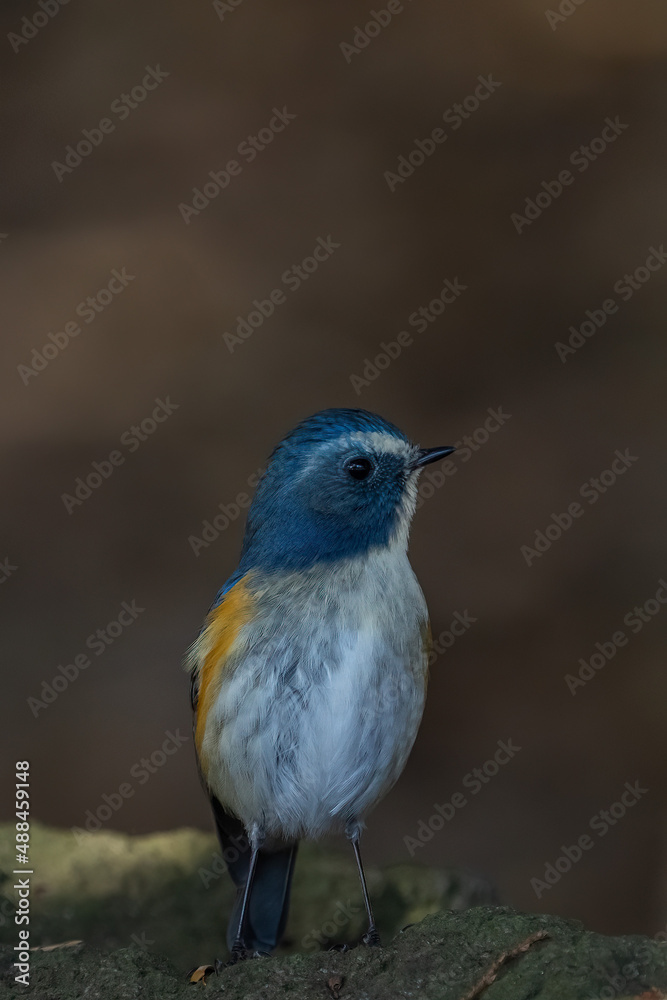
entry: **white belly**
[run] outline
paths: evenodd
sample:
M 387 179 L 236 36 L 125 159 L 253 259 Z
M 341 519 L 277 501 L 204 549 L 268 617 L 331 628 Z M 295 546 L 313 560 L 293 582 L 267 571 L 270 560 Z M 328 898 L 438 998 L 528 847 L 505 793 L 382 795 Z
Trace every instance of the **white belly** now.
M 271 582 L 271 611 L 248 627 L 249 638 L 233 669 L 227 672 L 213 710 L 218 738 L 208 771 L 211 787 L 223 804 L 250 826 L 256 822 L 266 835 L 285 838 L 315 837 L 361 820 L 401 774 L 417 732 L 424 706 L 426 656 L 423 645 L 426 610 L 421 592 L 405 557 L 397 566 L 365 567 L 348 575 L 348 585 L 331 584 L 329 570 L 319 570 L 319 579 L 285 581 L 284 600 Z

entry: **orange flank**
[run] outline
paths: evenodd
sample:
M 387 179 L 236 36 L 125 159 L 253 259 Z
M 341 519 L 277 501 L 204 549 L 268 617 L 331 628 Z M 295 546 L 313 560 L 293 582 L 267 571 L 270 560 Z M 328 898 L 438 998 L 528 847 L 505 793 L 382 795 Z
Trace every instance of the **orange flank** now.
M 198 672 L 199 686 L 195 740 L 197 751 L 202 769 L 205 775 L 207 762 L 202 754 L 202 750 L 206 727 L 207 716 L 219 693 L 228 656 L 241 628 L 252 620 L 254 607 L 254 600 L 247 587 L 248 576 L 245 576 L 226 593 L 220 605 L 210 612 L 205 629 L 196 643 L 194 654 L 200 666 Z

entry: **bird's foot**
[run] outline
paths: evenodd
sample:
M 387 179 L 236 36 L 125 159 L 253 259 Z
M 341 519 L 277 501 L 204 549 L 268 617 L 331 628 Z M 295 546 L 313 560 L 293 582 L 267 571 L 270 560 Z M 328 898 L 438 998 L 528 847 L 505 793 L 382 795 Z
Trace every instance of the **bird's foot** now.
M 246 947 L 243 942 L 236 941 L 232 947 L 229 959 L 225 961 L 216 958 L 215 965 L 215 971 L 219 976 L 224 968 L 230 967 L 235 965 L 242 961 L 253 959 L 270 957 L 268 953 L 257 950 L 252 950 Z
M 381 939 L 374 925 L 371 925 L 366 933 L 362 936 L 360 940 L 351 945 L 346 943 L 340 943 L 331 945 L 327 950 L 330 952 L 347 953 L 359 945 L 365 945 L 371 947 L 381 947 Z
M 362 938 L 362 943 L 370 947 L 381 947 L 381 940 L 375 925 L 372 924 Z
M 223 968 L 235 965 L 240 961 L 244 961 L 252 957 L 252 953 L 245 945 L 243 941 L 237 939 L 232 947 L 228 961 L 216 960 L 216 973 L 219 974 Z

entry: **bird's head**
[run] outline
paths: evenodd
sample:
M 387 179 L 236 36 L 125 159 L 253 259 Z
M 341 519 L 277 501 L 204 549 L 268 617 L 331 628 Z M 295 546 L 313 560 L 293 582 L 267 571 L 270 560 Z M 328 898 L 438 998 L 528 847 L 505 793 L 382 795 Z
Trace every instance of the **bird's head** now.
M 394 542 L 405 545 L 416 501 L 418 476 L 423 466 L 451 454 L 453 447 L 419 449 L 395 426 L 378 415 L 359 409 L 327 409 L 305 419 L 278 444 L 271 456 L 248 515 L 241 565 L 246 569 L 257 566 L 268 569 L 296 569 L 322 562 L 351 557 Z

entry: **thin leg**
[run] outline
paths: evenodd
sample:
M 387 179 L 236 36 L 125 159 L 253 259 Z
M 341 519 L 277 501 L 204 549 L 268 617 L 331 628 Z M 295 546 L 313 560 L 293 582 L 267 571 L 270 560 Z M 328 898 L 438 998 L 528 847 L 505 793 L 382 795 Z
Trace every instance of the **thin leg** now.
M 231 965 L 248 956 L 248 951 L 245 940 L 245 929 L 248 905 L 249 901 L 256 868 L 259 848 L 253 845 L 250 861 L 248 875 L 244 889 L 242 903 L 236 937 L 231 950 Z
M 380 938 L 376 928 L 361 858 L 358 836 L 351 838 L 352 847 L 354 851 L 359 873 L 365 905 L 369 922 L 369 927 L 362 939 L 364 943 L 370 946 L 381 946 Z

